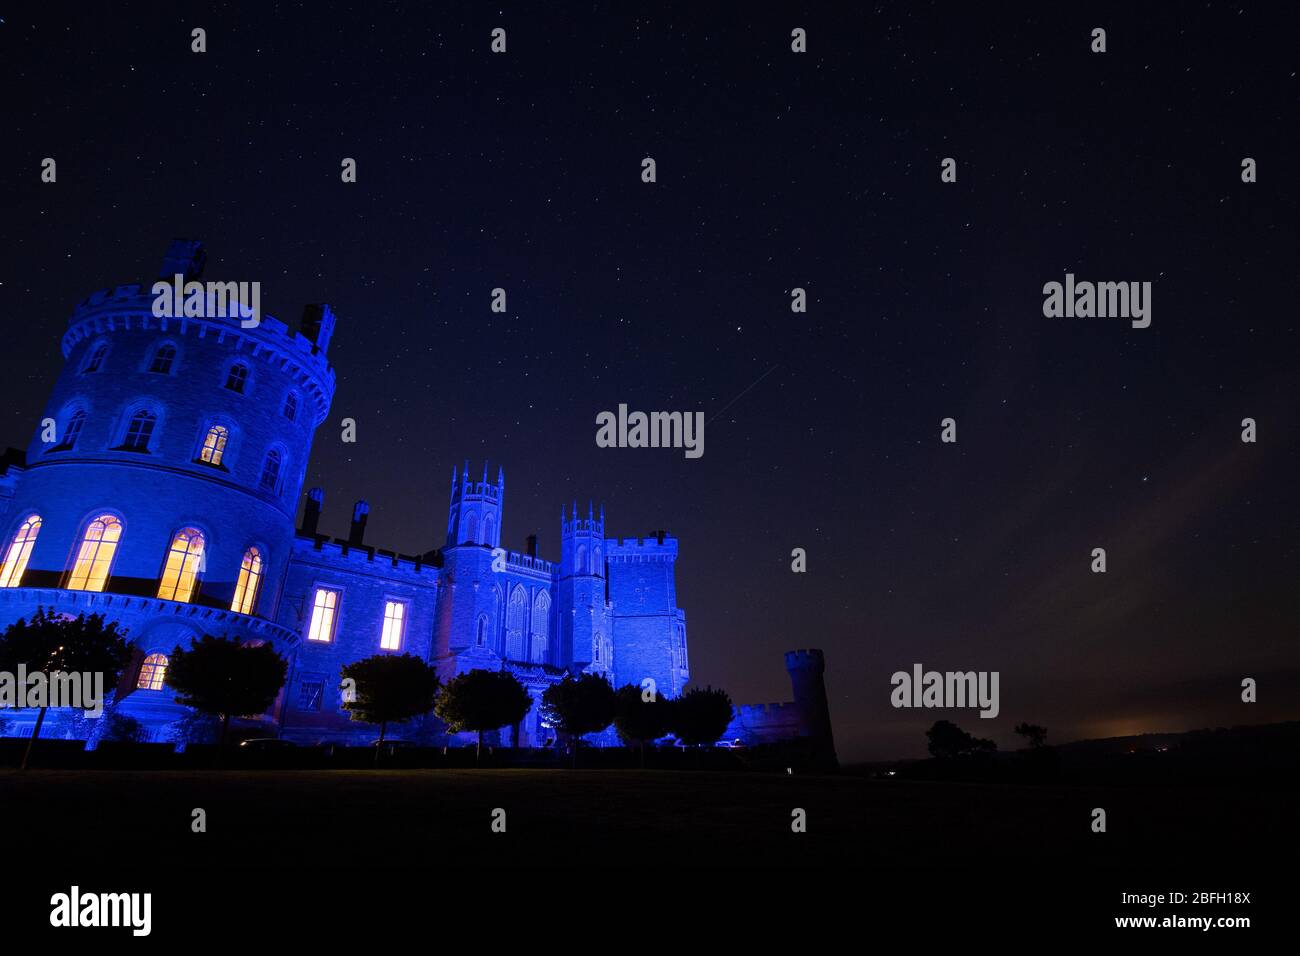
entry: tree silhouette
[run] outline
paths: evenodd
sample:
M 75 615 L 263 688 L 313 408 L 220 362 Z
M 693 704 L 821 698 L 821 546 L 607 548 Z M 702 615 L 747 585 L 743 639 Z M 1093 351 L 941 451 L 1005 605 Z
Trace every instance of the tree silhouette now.
M 1020 723 L 1014 727 L 1014 733 L 1023 736 L 1031 749 L 1038 749 L 1044 746 L 1047 733 L 1047 729 L 1038 725 L 1026 723 Z
M 939 720 L 925 733 L 929 741 L 928 750 L 936 758 L 950 758 L 982 752 L 991 752 L 996 750 L 996 744 L 991 740 L 976 738 L 949 721 Z
M 711 745 L 719 739 L 733 718 L 734 709 L 729 695 L 721 689 L 714 689 L 710 686 L 704 689 L 694 688 L 671 702 L 669 727 L 679 740 L 688 745 Z
M 16 673 L 21 664 L 28 673 L 42 673 L 48 678 L 55 673 L 103 673 L 103 688 L 114 688 L 131 655 L 130 647 L 116 621 L 105 623 L 103 615 L 80 614 L 75 618 L 57 614 L 51 609 L 38 608 L 30 620 L 20 619 L 9 626 L 0 637 L 0 670 Z M 41 706 L 19 769 L 26 769 L 33 746 L 40 733 L 48 707 Z
M 354 680 L 356 690 L 355 699 L 342 703 L 352 720 L 380 725 L 380 733 L 376 746 L 375 759 L 377 764 L 388 723 L 405 721 L 429 712 L 434 706 L 440 683 L 435 670 L 419 658 L 409 654 L 378 654 L 346 665 L 341 670 L 341 678 Z
M 476 763 L 481 757 L 483 732 L 519 723 L 532 707 L 532 701 L 525 688 L 511 673 L 503 671 L 472 670 L 456 676 L 444 687 L 435 704 L 435 712 L 452 732 L 477 731 Z
M 183 650 L 178 646 L 173 650 L 163 682 L 178 693 L 177 702 L 203 713 L 219 717 L 221 721 L 220 745 L 225 745 L 230 717 L 259 715 L 271 706 L 284 683 L 287 670 L 286 661 L 268 644 L 241 644 L 238 640 L 204 635 L 198 640 L 192 641 L 190 650 Z
M 639 747 L 642 767 L 644 765 L 646 743 L 666 734 L 668 727 L 670 703 L 656 694 L 647 700 L 642 688 L 628 683 L 616 692 L 616 706 L 613 721 L 616 730 L 625 742 L 636 743 Z
M 597 674 L 584 674 L 576 680 L 567 673 L 563 680 L 547 688 L 542 697 L 542 715 L 560 733 L 565 735 L 573 749 L 573 767 L 577 766 L 578 739 L 584 734 L 600 732 L 610 725 L 615 715 L 617 702 L 614 690 L 604 676 Z

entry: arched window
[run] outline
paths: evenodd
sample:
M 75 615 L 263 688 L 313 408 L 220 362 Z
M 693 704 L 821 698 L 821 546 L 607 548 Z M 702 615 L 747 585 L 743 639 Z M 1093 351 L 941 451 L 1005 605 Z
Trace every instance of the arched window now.
M 221 464 L 224 453 L 229 437 L 229 430 L 223 425 L 211 425 L 207 431 L 199 457 L 202 462 L 216 466 Z
M 505 656 L 510 660 L 520 661 L 525 659 L 523 637 L 524 620 L 528 604 L 527 594 L 523 586 L 516 586 L 511 595 L 506 614 L 506 643 Z
M 263 488 L 273 492 L 277 491 L 279 484 L 283 458 L 277 449 L 271 449 L 265 457 L 260 480 L 260 484 Z
M 192 598 L 203 557 L 204 535 L 195 528 L 185 528 L 176 533 L 169 549 L 161 577 L 157 597 L 164 599 L 187 602 Z
M 488 622 L 486 615 L 480 615 L 477 624 L 477 631 L 476 644 L 480 647 L 486 647 L 488 636 L 487 632 Z
M 286 396 L 284 405 L 282 411 L 284 417 L 291 421 L 296 420 L 298 402 L 297 393 L 290 391 Z
M 482 534 L 483 539 L 482 543 L 489 546 L 493 545 L 494 525 L 494 516 L 490 513 L 484 515 Z
M 575 573 L 580 574 L 584 574 L 588 572 L 587 561 L 588 563 L 588 550 L 586 545 L 579 545 L 576 553 L 575 568 Z
M 0 567 L 0 587 L 18 587 L 25 572 L 30 554 L 41 526 L 42 520 L 40 516 L 33 514 L 22 523 L 10 543 Z
M 146 690 L 162 690 L 169 661 L 168 657 L 161 653 L 152 653 L 145 657 L 141 667 L 137 683 L 137 689 Z
M 463 541 L 473 543 L 477 541 L 477 517 L 475 512 L 471 511 L 466 519 L 465 528 L 465 533 L 463 536 Z
M 64 429 L 62 440 L 55 447 L 66 450 L 74 447 L 84 426 L 87 416 L 83 409 L 77 409 L 70 416 Z
M 241 394 L 245 392 L 249 371 L 247 366 L 241 363 L 236 363 L 229 368 L 225 388 Z
M 118 518 L 110 514 L 104 514 L 93 519 L 88 525 L 80 543 L 77 556 L 67 586 L 69 590 L 103 591 L 106 586 L 115 552 L 122 535 L 122 524 Z
M 89 353 L 86 361 L 82 368 L 82 373 L 92 373 L 100 370 L 109 349 L 108 342 L 100 342 L 91 349 Z
M 254 614 L 263 573 L 263 560 L 258 548 L 250 547 L 244 554 L 239 573 L 232 603 L 231 610 L 243 614 Z
M 157 423 L 157 416 L 147 409 L 139 409 L 132 414 L 123 443 L 122 448 L 126 450 L 145 452 L 149 451 L 149 443 Z
M 167 375 L 171 373 L 177 353 L 175 345 L 168 343 L 163 343 L 155 351 L 148 369 L 149 372 Z
M 531 661 L 535 663 L 548 663 L 548 657 L 549 613 L 551 604 L 548 592 L 540 590 L 534 601 L 531 627 L 532 631 L 531 648 Z

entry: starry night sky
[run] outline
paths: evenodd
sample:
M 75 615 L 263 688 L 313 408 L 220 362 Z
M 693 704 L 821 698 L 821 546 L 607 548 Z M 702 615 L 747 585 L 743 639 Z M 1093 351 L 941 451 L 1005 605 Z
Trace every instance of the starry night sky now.
M 1297 575 L 1297 117 L 1296 27 L 1275 4 L 1015 4 L 560 4 L 363 4 L 333 13 L 316 4 L 43 4 L 0 11 L 0 187 L 1 445 L 27 445 L 61 365 L 57 342 L 74 303 L 101 286 L 153 279 L 169 238 L 201 238 L 210 252 L 205 278 L 262 282 L 262 308 L 296 327 L 304 303 L 329 301 L 341 318 L 330 352 L 339 380 L 330 420 L 318 433 L 306 483 L 326 488 L 324 531 L 344 535 L 353 499 L 370 500 L 369 543 L 413 553 L 442 545 L 450 470 L 466 458 L 506 468 L 505 546 L 538 532 L 543 556 L 558 558 L 560 503 L 604 501 L 611 536 L 667 531 L 679 537 L 678 600 L 687 613 L 693 680 L 727 688 L 738 704 L 788 699 L 782 651 L 821 646 L 841 758 L 921 755 L 927 726 L 941 716 L 1010 747 L 1018 720 L 1046 724 L 1052 740 L 1300 718 L 1300 669 L 1294 611 Z M 1001 671 L 1002 716 L 891 709 L 889 675 L 918 661 L 930 668 Z M 1042 317 L 1042 285 L 1069 272 L 1081 279 L 1153 281 L 1153 323 Z M 618 407 L 705 412 L 705 454 L 595 447 L 595 414 Z M 1243 676 L 1260 681 L 1260 704 L 1239 702 Z M 1109 53 L 1088 52 L 1092 27 L 1107 28 Z M 1109 573 L 1089 573 L 1090 550 L 1107 548 Z M 509 314 L 489 312 L 490 289 L 507 289 Z M 939 421 L 957 419 L 959 443 L 940 444 Z M 809 290 L 808 314 L 790 312 L 792 287 Z M 509 53 L 491 55 L 489 32 L 505 27 Z M 793 27 L 808 30 L 809 53 L 789 52 Z M 1239 441 L 1244 416 L 1258 419 L 1259 443 Z M 1242 157 L 1258 160 L 1259 183 L 1240 182 Z M 341 417 L 357 419 L 358 443 L 339 441 Z M 358 183 L 340 183 L 342 157 L 358 160 Z M 207 29 L 208 53 L 190 53 L 191 28 Z M 58 183 L 39 182 L 43 157 L 57 158 Z M 958 160 L 958 183 L 939 182 L 944 156 Z M 807 549 L 808 573 L 791 573 L 791 548 Z M 658 183 L 641 183 L 643 157 L 657 160 Z

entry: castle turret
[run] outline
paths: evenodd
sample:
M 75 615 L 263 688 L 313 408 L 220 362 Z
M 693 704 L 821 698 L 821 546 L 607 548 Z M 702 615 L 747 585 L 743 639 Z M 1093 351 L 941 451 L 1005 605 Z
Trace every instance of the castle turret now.
M 504 473 L 499 466 L 496 484 L 488 482 L 488 463 L 484 462 L 481 480 L 475 481 L 470 477 L 468 459 L 460 476 L 453 467 L 446 543 L 448 547 L 466 544 L 482 545 L 491 548 L 499 547 L 504 486 Z
M 580 517 L 576 500 L 570 517 L 562 506 L 561 519 L 561 559 L 558 574 L 558 606 L 561 617 L 565 659 L 572 661 L 574 669 L 608 673 L 613 668 L 613 641 L 605 581 L 604 510 L 602 505 L 598 516 L 590 501 L 586 517 Z
M 820 649 L 800 649 L 785 653 L 785 664 L 791 680 L 800 736 L 809 737 L 818 742 L 818 749 L 822 756 L 828 756 L 831 761 L 836 760 L 824 676 L 825 667 L 824 654 Z

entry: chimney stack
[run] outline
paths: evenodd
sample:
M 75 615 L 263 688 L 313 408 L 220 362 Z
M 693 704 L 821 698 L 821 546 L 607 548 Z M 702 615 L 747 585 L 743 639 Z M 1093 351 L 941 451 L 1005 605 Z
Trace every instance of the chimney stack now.
M 355 502 L 348 541 L 349 545 L 358 547 L 363 544 L 364 534 L 368 517 L 369 507 L 368 503 L 363 499 Z
M 308 490 L 301 530 L 310 537 L 318 534 L 318 524 L 323 504 L 323 490 L 317 486 Z
M 527 555 L 533 558 L 537 558 L 537 546 L 538 538 L 536 534 L 527 535 Z

